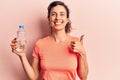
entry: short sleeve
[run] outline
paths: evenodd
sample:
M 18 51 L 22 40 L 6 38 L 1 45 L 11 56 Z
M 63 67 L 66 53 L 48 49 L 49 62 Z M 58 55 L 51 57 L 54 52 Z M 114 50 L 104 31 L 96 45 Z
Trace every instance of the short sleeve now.
M 39 49 L 37 45 L 36 43 L 33 49 L 33 54 L 32 52 L 33 57 L 38 58 L 39 58 Z

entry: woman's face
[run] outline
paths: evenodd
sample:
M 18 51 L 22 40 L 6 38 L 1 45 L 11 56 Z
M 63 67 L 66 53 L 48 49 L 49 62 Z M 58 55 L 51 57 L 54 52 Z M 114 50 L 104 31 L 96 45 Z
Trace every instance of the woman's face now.
M 53 28 L 51 29 L 57 31 L 61 30 L 65 30 L 65 27 L 68 22 L 67 13 L 65 8 L 63 7 L 65 6 L 59 5 L 56 6 L 51 9 L 49 20 L 50 24 L 50 26 Z

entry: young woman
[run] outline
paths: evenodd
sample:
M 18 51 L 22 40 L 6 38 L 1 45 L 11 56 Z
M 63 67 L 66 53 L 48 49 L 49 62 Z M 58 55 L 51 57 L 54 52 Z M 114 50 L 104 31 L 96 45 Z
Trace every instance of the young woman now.
M 49 24 L 51 29 L 51 33 L 49 36 L 45 37 L 42 39 L 38 40 L 35 44 L 33 52 L 33 60 L 32 65 L 30 65 L 24 51 L 20 52 L 16 50 L 17 46 L 17 42 L 16 39 L 13 40 L 11 45 L 12 49 L 12 52 L 18 55 L 22 63 L 24 69 L 30 80 L 38 80 L 40 77 L 40 71 L 42 71 L 42 80 L 76 80 L 76 75 L 78 75 L 81 80 L 87 80 L 88 71 L 88 67 L 85 50 L 83 46 L 83 39 L 84 35 L 83 35 L 79 38 L 70 36 L 68 33 L 71 31 L 71 24 L 69 18 L 69 10 L 68 8 L 63 2 L 59 1 L 53 1 L 48 7 L 48 16 Z

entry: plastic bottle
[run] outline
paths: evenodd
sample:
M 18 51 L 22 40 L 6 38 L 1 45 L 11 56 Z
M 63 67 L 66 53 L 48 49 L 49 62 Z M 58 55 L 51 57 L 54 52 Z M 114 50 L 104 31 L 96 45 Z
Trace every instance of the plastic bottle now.
M 18 30 L 17 33 L 17 40 L 18 46 L 16 50 L 20 52 L 23 51 L 24 51 L 26 42 L 25 36 L 25 32 L 24 27 L 23 25 L 20 25 Z

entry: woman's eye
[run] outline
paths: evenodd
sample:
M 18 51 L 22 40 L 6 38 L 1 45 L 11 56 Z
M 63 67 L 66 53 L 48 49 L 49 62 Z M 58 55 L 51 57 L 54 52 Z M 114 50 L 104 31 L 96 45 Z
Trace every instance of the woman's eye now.
M 64 14 L 59 14 L 62 16 L 64 16 Z
M 52 12 L 51 16 L 55 16 L 57 14 L 53 13 Z

